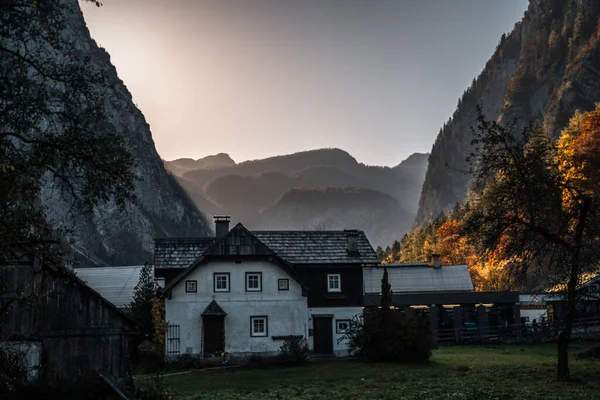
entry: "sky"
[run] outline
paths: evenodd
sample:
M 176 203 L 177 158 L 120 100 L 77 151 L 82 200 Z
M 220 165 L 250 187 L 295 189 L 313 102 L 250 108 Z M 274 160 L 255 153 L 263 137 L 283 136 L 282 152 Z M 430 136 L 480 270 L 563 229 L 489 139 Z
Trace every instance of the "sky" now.
M 198 158 L 222 152 L 227 153 L 237 162 L 325 147 L 340 147 L 365 164 L 394 166 L 414 152 L 429 152 L 441 126 L 454 112 L 459 98 L 493 53 L 503 33 L 510 32 L 527 8 L 527 0 L 144 0 L 102 0 L 102 8 L 83 3 L 84 15 L 92 37 L 108 51 L 120 77 L 124 81 L 150 125 L 157 150 L 163 159 Z

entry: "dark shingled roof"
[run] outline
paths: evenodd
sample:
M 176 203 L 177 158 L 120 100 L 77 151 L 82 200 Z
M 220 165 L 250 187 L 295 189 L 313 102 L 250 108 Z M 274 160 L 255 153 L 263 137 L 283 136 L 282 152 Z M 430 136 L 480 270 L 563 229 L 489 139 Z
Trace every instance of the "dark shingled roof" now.
M 341 230 L 337 231 L 253 231 L 249 232 L 239 223 L 229 233 L 227 238 L 216 243 L 215 238 L 163 239 L 155 239 L 155 268 L 187 268 L 203 255 L 236 255 L 269 254 L 271 251 L 291 265 L 356 264 L 380 264 L 376 254 L 363 231 L 353 231 L 357 236 L 358 253 L 349 253 L 348 246 L 347 232 Z M 268 249 L 260 249 L 263 243 Z M 257 238 L 261 242 L 255 244 Z
M 205 309 L 201 315 L 204 316 L 226 316 L 227 314 L 214 299 L 211 302 Z
M 205 237 L 201 238 L 167 238 L 155 239 L 154 260 L 154 264 L 156 269 L 167 268 L 187 268 L 195 261 L 211 246 L 215 243 L 215 237 Z
M 271 249 L 280 257 L 293 265 L 306 264 L 350 264 L 379 263 L 376 254 L 363 231 L 358 231 L 358 254 L 352 256 L 348 253 L 346 232 L 341 231 L 251 231 L 257 238 Z

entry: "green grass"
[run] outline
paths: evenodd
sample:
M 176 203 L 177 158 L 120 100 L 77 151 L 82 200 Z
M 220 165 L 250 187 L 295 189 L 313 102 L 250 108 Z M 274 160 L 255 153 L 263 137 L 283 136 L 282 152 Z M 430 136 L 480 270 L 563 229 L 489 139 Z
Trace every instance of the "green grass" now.
M 600 399 L 600 361 L 590 360 L 582 361 L 571 358 L 571 371 L 574 381 L 569 383 L 557 382 L 555 378 L 556 349 L 554 345 L 501 345 L 493 346 L 445 347 L 435 350 L 430 363 L 417 365 L 406 365 L 365 363 L 354 360 L 310 363 L 306 366 L 277 369 L 235 369 L 211 372 L 196 371 L 189 374 L 168 377 L 164 379 L 178 399 L 194 400 L 207 399 L 354 399 L 458 399 L 462 400 L 505 399 Z M 573 354 L 592 345 L 587 342 L 570 346 Z

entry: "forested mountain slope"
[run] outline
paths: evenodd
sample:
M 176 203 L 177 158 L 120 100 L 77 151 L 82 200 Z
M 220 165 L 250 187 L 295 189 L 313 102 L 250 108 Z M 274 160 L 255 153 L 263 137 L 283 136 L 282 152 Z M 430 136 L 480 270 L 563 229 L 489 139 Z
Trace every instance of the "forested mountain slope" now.
M 476 107 L 481 105 L 485 118 L 507 124 L 517 122 L 517 129 L 537 120 L 556 138 L 576 110 L 589 111 L 600 99 L 600 28 L 598 21 L 600 10 L 600 2 L 593 0 L 532 0 L 523 18 L 508 35 L 503 35 L 496 50 L 482 72 L 460 98 L 455 113 L 442 127 L 433 146 L 421 195 L 415 224 L 420 225 L 464 200 L 469 184 L 468 166 L 465 159 L 472 150 L 471 141 L 471 128 L 476 126 Z

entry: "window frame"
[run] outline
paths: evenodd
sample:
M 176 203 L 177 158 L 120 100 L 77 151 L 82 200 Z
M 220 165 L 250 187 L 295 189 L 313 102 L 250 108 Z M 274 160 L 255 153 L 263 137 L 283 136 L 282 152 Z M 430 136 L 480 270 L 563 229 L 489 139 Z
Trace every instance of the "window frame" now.
M 327 274 L 327 292 L 335 292 L 337 293 L 342 291 L 341 288 L 341 274 L 337 273 L 338 274 Z M 330 278 L 335 276 L 336 278 L 337 276 L 338 287 L 336 288 L 332 288 L 330 285 Z
M 345 334 L 349 328 L 350 323 L 350 319 L 336 319 L 336 334 Z M 339 324 L 341 323 L 345 323 L 347 324 L 347 328 L 343 330 L 340 329 Z
M 217 272 L 213 273 L 213 291 L 216 293 L 225 293 L 230 292 L 231 288 L 231 280 L 230 273 L 228 272 Z M 218 289 L 217 286 L 217 277 L 221 277 L 222 276 L 226 276 L 227 278 L 227 289 Z
M 248 292 L 262 292 L 263 283 L 262 278 L 262 272 L 246 272 L 245 275 L 245 291 Z M 253 288 L 249 288 L 249 277 L 252 276 L 258 276 L 259 280 L 258 281 L 259 285 L 259 289 Z
M 197 280 L 186 280 L 185 283 L 185 292 L 188 293 L 197 293 L 198 286 L 197 284 Z M 189 290 L 188 285 L 193 283 L 194 285 L 194 290 Z
M 289 278 L 281 278 L 279 279 L 278 280 L 278 291 L 289 291 Z M 286 282 L 286 288 L 282 289 L 280 285 L 281 285 L 281 282 Z
M 266 315 L 260 315 L 256 316 L 250 316 L 250 337 L 255 338 L 269 337 L 268 336 L 268 316 Z M 260 319 L 264 320 L 264 332 L 262 333 L 256 333 L 254 330 L 254 321 Z

